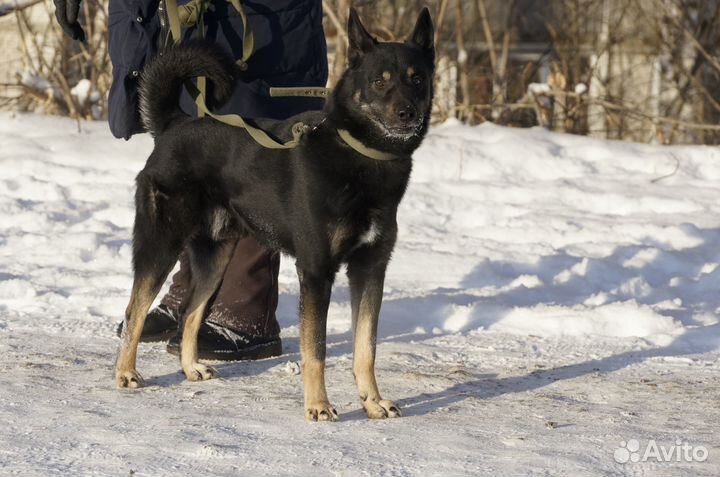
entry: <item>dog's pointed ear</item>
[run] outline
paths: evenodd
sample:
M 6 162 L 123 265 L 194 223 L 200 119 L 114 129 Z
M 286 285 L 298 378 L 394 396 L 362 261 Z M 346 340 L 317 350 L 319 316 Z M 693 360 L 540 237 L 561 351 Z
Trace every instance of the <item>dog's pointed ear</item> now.
M 361 22 L 358 13 L 354 8 L 350 8 L 347 31 L 348 35 L 348 60 L 351 67 L 355 65 L 363 55 L 373 49 L 377 42 L 367 31 Z
M 434 48 L 434 29 L 429 10 L 426 6 L 420 13 L 415 25 L 413 31 L 406 42 L 417 46 L 423 50 L 430 60 L 432 62 L 434 62 L 435 53 Z

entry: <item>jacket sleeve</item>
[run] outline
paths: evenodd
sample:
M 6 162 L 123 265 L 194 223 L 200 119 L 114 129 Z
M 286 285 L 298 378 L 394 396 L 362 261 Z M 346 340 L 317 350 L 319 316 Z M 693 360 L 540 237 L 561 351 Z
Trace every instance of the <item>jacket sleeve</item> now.
M 111 131 L 115 137 L 129 139 L 132 135 L 143 131 L 140 121 L 137 87 L 141 72 L 146 63 L 157 51 L 157 40 L 160 33 L 160 22 L 156 14 L 158 1 L 148 0 L 110 0 L 108 8 L 108 48 L 113 68 L 113 78 L 108 99 L 108 119 Z

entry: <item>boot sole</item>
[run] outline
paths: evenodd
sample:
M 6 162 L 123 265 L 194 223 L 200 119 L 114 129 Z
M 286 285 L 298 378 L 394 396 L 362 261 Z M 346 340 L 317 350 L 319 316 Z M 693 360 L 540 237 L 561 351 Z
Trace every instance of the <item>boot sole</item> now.
M 198 349 L 198 358 L 203 360 L 226 361 L 257 360 L 280 356 L 282 355 L 282 344 L 280 339 L 252 346 L 233 351 L 211 350 Z M 180 356 L 180 346 L 168 343 L 166 349 L 168 353 L 176 356 Z

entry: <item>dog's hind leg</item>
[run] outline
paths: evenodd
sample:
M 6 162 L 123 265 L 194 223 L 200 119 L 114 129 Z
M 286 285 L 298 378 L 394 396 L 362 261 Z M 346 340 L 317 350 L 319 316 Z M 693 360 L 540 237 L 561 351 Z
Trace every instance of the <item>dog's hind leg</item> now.
M 183 322 L 183 331 L 181 343 L 181 365 L 186 378 L 191 381 L 198 381 L 210 379 L 216 376 L 217 372 L 212 368 L 198 362 L 197 339 L 198 333 L 208 301 L 217 289 L 230 260 L 236 241 L 232 240 L 217 242 L 209 238 L 198 237 L 192 240 L 189 248 L 193 285 L 193 291 L 185 309 L 185 316 Z
M 136 273 L 130 301 L 126 311 L 120 347 L 115 365 L 115 378 L 118 388 L 136 388 L 143 385 L 143 379 L 136 369 L 137 349 L 147 313 L 153 301 L 167 276 L 169 272 L 162 274 L 154 274 Z
M 312 275 L 299 269 L 298 274 L 300 282 L 300 333 L 302 361 L 302 369 L 304 389 L 305 416 L 308 421 L 335 421 L 339 418 L 337 412 L 328 400 L 325 383 L 326 331 L 327 313 L 331 294 L 332 280 L 325 277 Z
M 125 321 L 119 350 L 115 365 L 115 378 L 117 386 L 121 388 L 136 388 L 142 386 L 143 382 L 136 368 L 137 349 L 147 313 L 153 301 L 159 292 L 164 282 L 178 258 L 181 248 L 180 242 L 172 242 L 160 240 L 154 241 L 142 236 L 138 231 L 138 222 L 140 218 L 136 216 L 136 231 L 133 245 L 134 279 L 131 296 L 125 315 Z
M 348 275 L 351 294 L 352 324 L 354 338 L 353 351 L 353 372 L 363 407 L 368 417 L 374 419 L 383 419 L 389 417 L 400 417 L 399 407 L 389 400 L 382 399 L 376 381 L 374 368 L 378 322 L 383 293 L 384 278 L 387 262 L 377 263 L 369 260 L 361 255 L 348 264 Z

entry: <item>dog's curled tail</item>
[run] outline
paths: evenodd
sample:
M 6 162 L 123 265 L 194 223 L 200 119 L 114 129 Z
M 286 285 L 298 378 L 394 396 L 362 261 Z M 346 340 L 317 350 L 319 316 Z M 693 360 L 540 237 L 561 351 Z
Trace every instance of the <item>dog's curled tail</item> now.
M 147 65 L 142 73 L 139 90 L 141 119 L 146 129 L 155 137 L 163 133 L 174 119 L 184 115 L 179 105 L 179 100 L 182 86 L 185 81 L 201 76 L 205 77 L 212 83 L 214 106 L 222 105 L 231 95 L 239 70 L 234 60 L 228 53 L 209 42 L 201 40 L 191 40 L 180 45 L 169 48 Z

